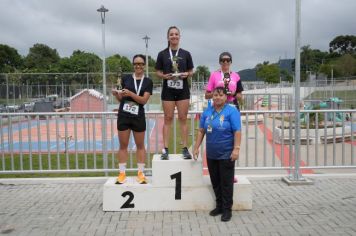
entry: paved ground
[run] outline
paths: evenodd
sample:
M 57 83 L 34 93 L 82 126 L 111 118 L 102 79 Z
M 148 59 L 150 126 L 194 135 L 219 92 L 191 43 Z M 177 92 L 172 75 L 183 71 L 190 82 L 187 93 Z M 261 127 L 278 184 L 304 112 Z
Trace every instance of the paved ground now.
M 102 186 L 106 179 L 33 180 L 8 180 L 0 179 L 0 235 L 118 235 L 123 232 L 125 236 L 132 235 L 292 235 L 356 235 L 356 175 L 345 176 L 309 177 L 314 181 L 314 185 L 300 186 L 288 186 L 278 178 L 250 178 L 254 188 L 253 211 L 233 212 L 232 222 L 222 223 L 219 217 L 209 217 L 207 211 L 179 212 L 102 212 Z

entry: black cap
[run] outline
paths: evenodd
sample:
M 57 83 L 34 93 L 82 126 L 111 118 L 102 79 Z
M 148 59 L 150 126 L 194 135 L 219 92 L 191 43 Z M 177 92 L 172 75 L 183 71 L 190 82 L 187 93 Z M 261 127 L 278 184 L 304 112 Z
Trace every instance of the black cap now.
M 230 58 L 232 62 L 232 57 L 231 53 L 227 52 L 222 52 L 219 57 L 219 61 L 221 61 L 221 59 L 225 56 L 231 57 Z

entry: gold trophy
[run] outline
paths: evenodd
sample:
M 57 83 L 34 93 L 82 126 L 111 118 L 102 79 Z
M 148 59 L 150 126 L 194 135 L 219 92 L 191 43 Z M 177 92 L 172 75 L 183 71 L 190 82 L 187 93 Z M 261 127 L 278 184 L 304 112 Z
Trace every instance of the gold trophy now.
M 172 77 L 175 79 L 179 79 L 179 77 L 183 74 L 179 72 L 178 65 L 178 60 L 181 59 L 181 58 L 177 56 L 173 56 L 172 61 L 172 68 L 173 72 Z
M 228 87 L 231 80 L 230 73 L 224 73 L 224 79 L 223 77 L 224 85 L 224 90 L 225 94 L 229 95 L 233 94 L 231 93 L 233 92 L 229 91 L 229 87 Z
M 122 72 L 120 67 L 117 73 L 117 80 L 116 89 L 120 91 L 122 90 L 122 81 L 121 76 L 122 78 Z

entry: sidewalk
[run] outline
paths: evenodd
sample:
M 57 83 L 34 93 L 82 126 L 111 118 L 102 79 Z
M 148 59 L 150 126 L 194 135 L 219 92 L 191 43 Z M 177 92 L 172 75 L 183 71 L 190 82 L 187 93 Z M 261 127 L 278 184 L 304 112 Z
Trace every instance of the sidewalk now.
M 52 180 L 40 179 L 36 180 L 0 179 L 0 235 L 118 235 L 123 232 L 123 236 L 136 235 L 262 235 L 356 235 L 356 175 L 340 176 L 308 177 L 314 181 L 314 185 L 298 186 L 288 186 L 277 177 L 271 178 L 249 178 L 254 187 L 253 211 L 247 211 L 233 212 L 233 219 L 227 223 L 222 223 L 219 217 L 210 217 L 207 211 L 179 212 L 102 212 L 102 189 L 105 179 L 101 178 L 89 179 L 58 179 Z

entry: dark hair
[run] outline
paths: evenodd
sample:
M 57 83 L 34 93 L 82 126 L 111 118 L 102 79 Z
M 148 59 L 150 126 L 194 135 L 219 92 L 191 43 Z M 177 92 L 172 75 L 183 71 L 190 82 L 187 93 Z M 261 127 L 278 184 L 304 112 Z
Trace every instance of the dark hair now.
M 180 34 L 180 31 L 178 27 L 176 26 L 170 26 L 167 31 L 167 38 L 168 38 L 170 30 L 173 29 L 179 30 L 178 31 Z M 170 46 L 169 40 L 168 39 L 168 44 L 167 48 L 171 47 Z
M 219 62 L 221 62 L 221 61 L 224 56 L 228 56 L 230 59 L 232 63 L 232 57 L 231 53 L 227 52 L 222 52 L 219 56 Z
M 220 87 L 217 87 L 213 89 L 213 93 L 216 92 L 220 93 L 221 92 L 225 94 L 226 96 L 227 94 L 226 93 L 226 89 L 224 87 L 218 86 Z
M 145 64 L 146 62 L 146 57 L 142 54 L 137 54 L 133 56 L 132 63 L 134 63 L 134 60 L 138 57 L 142 58 Z

